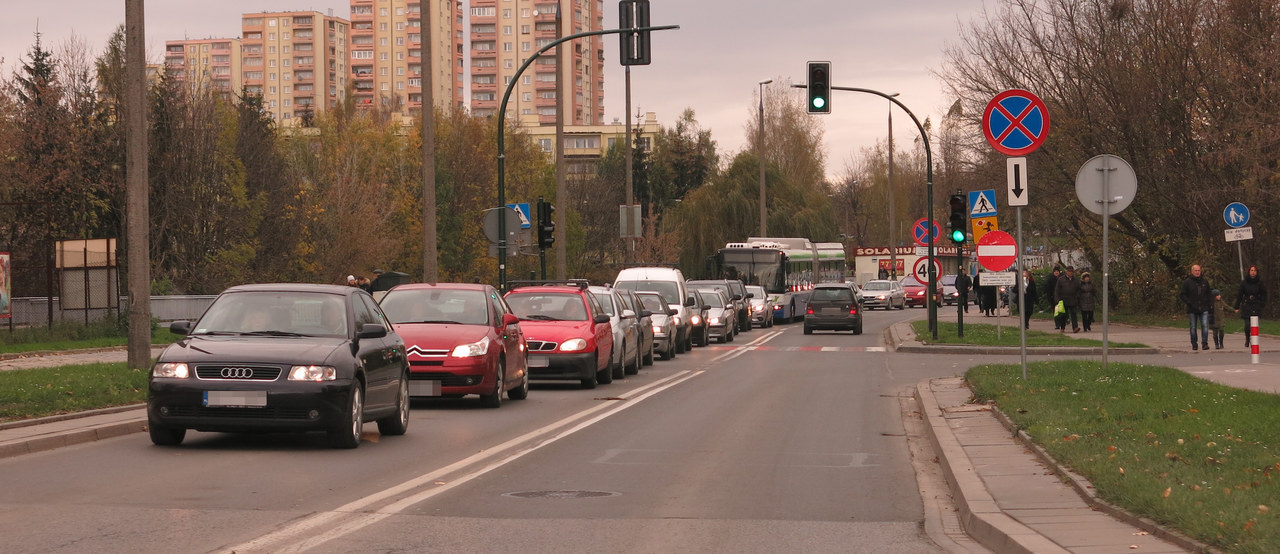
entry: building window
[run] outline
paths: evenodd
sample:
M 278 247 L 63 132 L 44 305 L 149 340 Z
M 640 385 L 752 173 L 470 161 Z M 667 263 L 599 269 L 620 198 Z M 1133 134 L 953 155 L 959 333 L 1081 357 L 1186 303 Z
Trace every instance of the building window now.
M 539 138 L 538 142 L 540 149 L 546 152 L 550 152 L 552 149 L 552 139 L 548 138 Z
M 503 34 L 504 36 L 508 36 L 512 34 L 512 26 L 508 25 L 504 25 L 503 28 Z
M 503 19 L 510 19 L 512 16 L 512 10 L 510 9 L 504 9 L 502 15 Z
M 277 20 L 273 18 L 274 19 L 268 19 L 267 22 L 267 26 L 270 27 L 276 27 L 277 23 Z
M 513 43 L 509 42 L 504 42 L 503 45 L 503 51 L 506 52 L 512 52 L 513 50 Z
M 471 7 L 471 16 L 492 16 L 496 15 L 496 7 Z

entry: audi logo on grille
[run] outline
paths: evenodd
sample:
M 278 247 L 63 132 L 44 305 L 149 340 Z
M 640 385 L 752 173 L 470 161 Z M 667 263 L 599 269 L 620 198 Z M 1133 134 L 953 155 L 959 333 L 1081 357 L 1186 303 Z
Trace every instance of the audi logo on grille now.
M 254 371 L 252 368 L 246 367 L 223 367 L 220 374 L 224 378 L 230 378 L 249 379 L 253 377 Z

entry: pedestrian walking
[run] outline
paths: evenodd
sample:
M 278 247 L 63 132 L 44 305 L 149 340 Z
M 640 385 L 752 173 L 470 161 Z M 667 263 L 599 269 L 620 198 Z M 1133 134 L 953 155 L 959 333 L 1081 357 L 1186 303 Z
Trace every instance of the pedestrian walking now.
M 1025 287 L 1025 297 L 1023 302 L 1025 307 L 1022 314 L 1022 318 L 1025 329 L 1029 329 L 1029 321 L 1031 313 L 1035 311 L 1035 305 L 1037 301 L 1037 294 L 1035 281 L 1030 270 L 1024 270 L 1022 281 Z M 1011 292 L 1011 301 L 1016 302 L 1017 295 L 1021 292 L 1022 286 L 1016 284 Z
M 962 271 L 957 276 L 955 280 L 955 286 L 958 296 L 958 303 L 963 307 L 963 311 L 967 314 L 969 305 L 968 304 L 969 290 L 972 284 L 973 284 L 967 274 Z
M 1250 265 L 1247 273 L 1238 290 L 1235 310 L 1244 321 L 1245 345 L 1247 349 L 1250 345 L 1250 316 L 1260 316 L 1267 299 L 1267 291 L 1259 276 L 1259 271 L 1257 265 Z
M 1057 278 L 1054 290 L 1054 300 L 1063 303 L 1074 333 L 1080 332 L 1078 318 L 1079 290 L 1080 281 L 1075 276 L 1073 266 L 1068 266 L 1063 274 Z M 1065 322 L 1062 327 L 1060 332 L 1066 332 Z
M 1051 310 L 1057 306 L 1057 278 L 1062 275 L 1062 267 L 1057 266 L 1053 266 L 1053 272 L 1044 281 L 1044 295 L 1048 300 L 1048 307 Z M 1060 330 L 1056 317 L 1053 320 L 1053 330 Z
M 1081 316 L 1081 322 L 1084 332 L 1091 332 L 1091 326 L 1094 320 L 1094 311 L 1097 299 L 1097 289 L 1094 283 L 1092 282 L 1090 273 L 1086 271 L 1081 274 L 1079 286 L 1078 299 L 1078 305 Z
M 1222 297 L 1219 289 L 1211 289 L 1210 294 L 1214 297 L 1210 326 L 1214 340 L 1215 349 L 1222 349 L 1224 346 L 1224 340 L 1226 313 L 1230 309 Z
M 1208 330 L 1207 326 L 1213 299 L 1209 292 L 1212 290 L 1199 265 L 1192 265 L 1190 275 L 1183 281 L 1179 294 L 1179 299 L 1185 304 L 1189 321 L 1189 330 L 1193 351 L 1202 348 L 1208 350 Z M 1196 329 L 1198 323 L 1200 328 L 1200 340 L 1197 345 Z

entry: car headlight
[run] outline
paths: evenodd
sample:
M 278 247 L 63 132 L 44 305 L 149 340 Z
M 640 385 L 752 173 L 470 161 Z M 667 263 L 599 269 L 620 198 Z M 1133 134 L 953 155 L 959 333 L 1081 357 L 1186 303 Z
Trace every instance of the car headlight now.
M 713 317 L 709 319 L 709 324 L 712 325 L 720 325 L 722 320 L 718 317 Z
M 654 325 L 653 324 L 652 329 L 655 334 L 661 334 L 665 332 L 665 330 L 662 326 L 658 325 Z
M 309 365 L 298 365 L 291 368 L 288 379 L 292 381 L 312 381 L 316 382 L 325 381 L 332 381 L 336 379 L 336 368 L 331 366 Z
M 681 318 L 677 315 L 678 316 L 672 316 L 673 322 L 674 322 L 674 326 L 680 326 L 681 322 Z
M 575 352 L 585 350 L 587 346 L 587 342 L 581 338 L 574 338 L 564 341 L 560 346 L 560 350 L 563 352 Z
M 690 317 L 690 321 L 692 325 L 700 325 L 701 320 L 700 316 L 696 315 L 694 315 Z
M 486 354 L 491 341 L 487 336 L 478 341 L 473 343 L 458 345 L 452 351 L 451 356 L 460 358 L 482 356 Z
M 158 363 L 153 366 L 152 376 L 159 378 L 169 378 L 184 379 L 189 377 L 189 369 L 187 363 Z

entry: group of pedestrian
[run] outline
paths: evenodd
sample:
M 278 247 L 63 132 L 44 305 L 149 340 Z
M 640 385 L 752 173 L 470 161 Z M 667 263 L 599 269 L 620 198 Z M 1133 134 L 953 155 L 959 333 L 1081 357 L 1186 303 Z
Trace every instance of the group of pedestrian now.
M 1259 271 L 1257 265 L 1250 265 L 1247 272 L 1238 289 L 1234 308 L 1225 303 L 1218 289 L 1211 287 L 1199 264 L 1191 266 L 1190 274 L 1180 288 L 1179 299 L 1185 304 L 1188 316 L 1191 345 L 1193 350 L 1209 350 L 1208 339 L 1211 329 L 1216 350 L 1224 348 L 1224 340 L 1226 316 L 1228 310 L 1239 313 L 1245 324 L 1245 346 L 1250 347 L 1249 321 L 1252 316 L 1260 316 L 1266 303 L 1267 291 L 1259 276 Z M 1197 325 L 1200 329 L 1199 342 L 1197 342 Z
M 371 292 L 371 283 L 369 279 L 363 276 L 348 275 L 346 278 L 348 287 L 349 286 L 357 287 L 367 292 Z
M 1080 333 L 1082 325 L 1085 332 L 1089 332 L 1094 321 L 1094 312 L 1098 298 L 1098 292 L 1089 272 L 1085 270 L 1077 279 L 1074 266 L 1067 266 L 1064 271 L 1061 267 L 1055 266 L 1047 282 L 1055 312 L 1055 330 L 1065 333 L 1069 321 L 1073 333 Z

